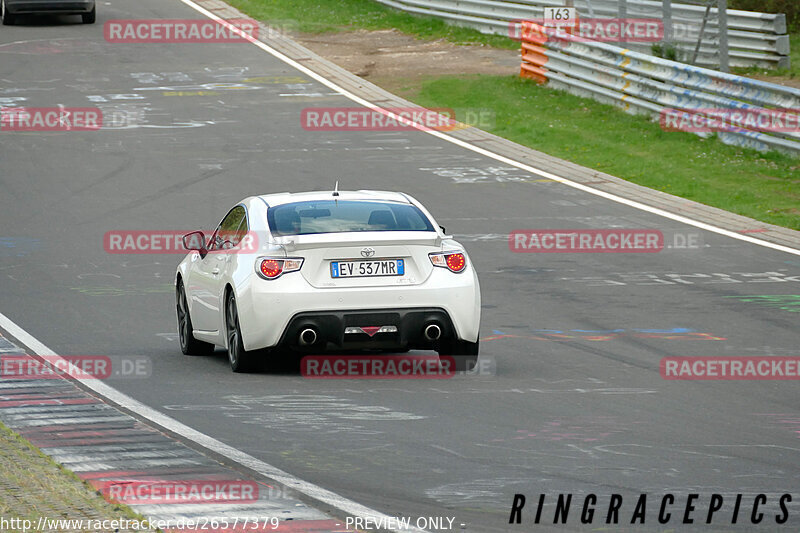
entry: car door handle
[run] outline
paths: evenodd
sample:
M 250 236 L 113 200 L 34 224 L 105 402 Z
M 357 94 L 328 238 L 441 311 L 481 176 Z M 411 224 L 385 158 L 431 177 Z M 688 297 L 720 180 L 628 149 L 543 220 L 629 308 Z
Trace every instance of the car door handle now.
M 220 273 L 220 269 L 218 268 L 213 268 L 211 272 L 213 276 L 214 275 L 218 275 Z

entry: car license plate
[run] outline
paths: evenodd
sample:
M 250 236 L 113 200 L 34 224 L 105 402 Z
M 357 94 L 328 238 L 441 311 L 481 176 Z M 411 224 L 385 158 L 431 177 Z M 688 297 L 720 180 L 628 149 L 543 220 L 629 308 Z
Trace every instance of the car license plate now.
M 347 261 L 335 261 L 331 262 L 331 278 L 360 277 L 389 276 L 400 276 L 404 275 L 404 259 L 390 259 L 387 260 Z

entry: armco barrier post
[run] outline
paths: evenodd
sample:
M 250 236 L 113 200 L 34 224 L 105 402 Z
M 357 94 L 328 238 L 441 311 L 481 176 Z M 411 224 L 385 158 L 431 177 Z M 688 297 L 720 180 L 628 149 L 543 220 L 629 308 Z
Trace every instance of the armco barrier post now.
M 729 70 L 728 39 L 727 0 L 718 0 L 718 16 L 719 20 L 718 24 L 719 38 L 720 71 L 727 73 Z

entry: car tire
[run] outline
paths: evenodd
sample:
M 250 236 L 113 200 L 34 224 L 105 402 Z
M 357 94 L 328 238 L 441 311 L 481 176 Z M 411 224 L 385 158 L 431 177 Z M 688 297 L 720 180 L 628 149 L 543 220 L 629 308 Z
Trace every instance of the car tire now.
M 0 3 L 0 16 L 2 19 L 2 24 L 8 26 L 16 24 L 16 16 L 8 12 L 7 8 L 5 4 L 5 0 Z
M 96 19 L 96 6 L 94 6 L 91 12 L 87 13 L 81 15 L 82 19 L 83 24 L 91 24 L 95 23 Z
M 215 347 L 213 344 L 197 340 L 193 335 L 193 329 L 184 287 L 182 280 L 180 280 L 176 289 L 176 306 L 178 322 L 178 331 L 181 350 L 184 355 L 207 355 L 213 353 Z
M 238 316 L 238 310 L 235 297 L 231 290 L 226 298 L 225 311 L 225 319 L 227 350 L 229 361 L 233 372 L 248 372 L 252 366 L 253 354 L 244 350 Z
M 479 355 L 479 341 L 474 342 L 459 340 L 450 340 L 452 341 L 443 342 L 439 349 L 437 350 L 440 356 L 451 356 L 455 361 L 455 371 L 470 371 L 476 366 Z

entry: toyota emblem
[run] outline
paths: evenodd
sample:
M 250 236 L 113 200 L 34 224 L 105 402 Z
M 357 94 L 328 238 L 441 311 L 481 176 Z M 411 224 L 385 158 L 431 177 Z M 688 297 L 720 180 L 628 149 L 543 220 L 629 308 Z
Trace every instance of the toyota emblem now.
M 366 258 L 373 257 L 375 254 L 375 250 L 370 247 L 366 247 L 368 248 L 363 248 L 361 251 L 361 255 Z

